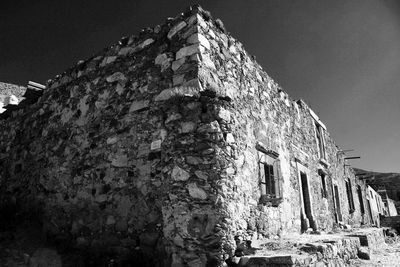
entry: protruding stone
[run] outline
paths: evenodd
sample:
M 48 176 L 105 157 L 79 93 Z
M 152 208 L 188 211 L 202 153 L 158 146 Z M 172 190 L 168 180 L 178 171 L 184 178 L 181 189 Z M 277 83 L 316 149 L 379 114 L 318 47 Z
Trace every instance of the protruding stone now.
M 152 142 L 151 145 L 151 150 L 157 150 L 161 148 L 162 141 L 160 140 L 156 140 Z
M 173 169 L 171 175 L 172 179 L 176 181 L 185 181 L 189 179 L 190 175 L 189 173 L 178 166 L 176 165 Z
M 112 160 L 111 165 L 115 167 L 127 167 L 128 165 L 128 159 L 127 155 L 123 154 L 116 154 Z
M 199 45 L 197 44 L 192 44 L 194 45 L 187 46 L 180 49 L 176 54 L 176 60 L 180 59 L 187 56 L 190 56 L 196 53 L 201 53 L 201 49 Z
M 198 187 L 196 183 L 190 183 L 189 185 L 188 183 L 188 188 L 189 194 L 191 197 L 204 200 L 207 199 L 207 193 L 202 189 Z
M 106 81 L 110 83 L 117 81 L 125 81 L 127 80 L 125 76 L 125 75 L 120 72 L 116 72 L 106 78 Z
M 234 136 L 230 133 L 229 132 L 226 136 L 226 142 L 229 143 L 234 143 L 235 141 L 235 140 Z
M 223 120 L 223 121 L 228 123 L 229 121 L 230 123 L 230 111 L 227 110 L 221 107 L 218 111 L 218 115 L 217 115 L 219 119 Z
M 180 59 L 172 62 L 172 67 L 171 67 L 174 72 L 180 68 L 185 62 L 185 58 L 184 57 Z
M 186 22 L 183 21 L 181 22 L 176 25 L 168 32 L 167 37 L 168 39 L 172 39 L 173 36 L 187 25 Z
M 109 57 L 105 57 L 100 65 L 102 67 L 103 67 L 115 61 L 117 57 L 115 56 L 111 56 Z
M 169 68 L 171 60 L 167 55 L 168 54 L 164 53 L 159 55 L 158 55 L 155 60 L 155 64 L 161 66 L 161 72 L 162 72 Z
M 118 55 L 125 56 L 134 52 L 134 48 L 130 47 L 123 47 L 123 49 L 122 47 L 118 53 Z
M 156 96 L 154 100 L 157 101 L 164 101 L 169 99 L 175 96 L 191 96 L 198 95 L 199 93 L 199 88 L 184 86 L 178 86 L 180 87 L 176 87 L 168 89 L 163 90 L 160 94 Z
M 142 101 L 136 101 L 132 102 L 131 106 L 130 107 L 129 112 L 131 112 L 140 111 L 149 107 L 149 102 L 148 100 L 144 100 Z
M 205 48 L 209 50 L 210 49 L 210 45 L 209 41 L 201 34 L 199 33 L 195 33 L 191 35 L 187 40 L 188 43 L 193 44 L 199 43 L 201 45 Z
M 133 49 L 133 52 L 138 52 L 142 50 L 146 47 L 154 42 L 155 41 L 151 38 L 150 38 L 148 39 L 147 39 L 138 45 Z

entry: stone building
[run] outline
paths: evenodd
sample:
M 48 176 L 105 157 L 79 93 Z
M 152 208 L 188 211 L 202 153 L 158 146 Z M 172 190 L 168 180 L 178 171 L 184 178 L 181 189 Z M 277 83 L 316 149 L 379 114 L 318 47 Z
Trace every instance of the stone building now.
M 21 211 L 38 213 L 49 237 L 87 251 L 105 251 L 119 255 L 133 254 L 146 259 L 150 266 L 216 266 L 233 253 L 239 241 L 255 242 L 259 239 L 309 231 L 329 231 L 341 224 L 356 226 L 371 224 L 366 201 L 366 184 L 355 178 L 353 170 L 346 165 L 344 153 L 332 140 L 324 123 L 305 102 L 292 100 L 244 49 L 241 43 L 227 33 L 222 22 L 197 6 L 159 26 L 143 29 L 138 36 L 123 38 L 118 43 L 83 61 L 48 82 L 46 89 L 37 101 L 13 111 L 1 121 L 0 149 L 1 167 L 0 188 L 2 196 L 11 196 Z
M 383 173 L 368 171 L 360 169 L 354 168 L 358 179 L 363 180 L 375 190 L 383 193 L 383 199 L 388 199 L 387 204 L 388 209 L 392 210 L 391 214 L 396 214 L 395 213 L 392 206 L 393 201 L 398 214 L 400 211 L 400 174 L 396 173 Z M 395 216 L 391 215 L 389 216 Z

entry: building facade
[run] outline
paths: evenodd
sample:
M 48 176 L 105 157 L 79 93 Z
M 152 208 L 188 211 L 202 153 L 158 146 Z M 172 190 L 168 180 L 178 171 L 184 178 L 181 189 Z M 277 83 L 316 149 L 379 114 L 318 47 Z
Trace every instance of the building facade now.
M 125 253 L 139 255 L 155 266 L 204 266 L 213 262 L 218 265 L 237 248 L 238 240 L 254 241 L 258 239 L 284 236 L 293 233 L 329 231 L 341 225 L 361 226 L 374 223 L 374 217 L 368 205 L 368 186 L 357 178 L 346 162 L 344 153 L 331 138 L 324 123 L 303 100 L 292 100 L 244 49 L 242 44 L 228 34 L 220 20 L 214 20 L 209 13 L 198 7 L 193 8 L 160 26 L 144 29 L 139 35 L 121 39 L 119 43 L 74 66 L 48 83 L 46 89 L 36 103 L 14 111 L 0 122 L 3 126 L 0 142 L 2 196 L 17 197 L 20 209 L 37 212 L 43 220 L 44 228 L 51 238 L 61 238 L 72 245 L 87 250 L 106 250 L 119 255 Z

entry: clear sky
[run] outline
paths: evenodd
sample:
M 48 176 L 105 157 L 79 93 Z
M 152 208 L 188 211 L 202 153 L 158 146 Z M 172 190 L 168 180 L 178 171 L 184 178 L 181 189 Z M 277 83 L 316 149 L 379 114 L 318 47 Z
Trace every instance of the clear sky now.
M 163 23 L 167 17 L 173 17 L 182 12 L 191 4 L 198 3 L 211 12 L 215 18 L 221 18 L 229 32 L 244 44 L 247 51 L 255 56 L 266 72 L 276 80 L 293 99 L 303 98 L 320 117 L 339 146 L 344 149 L 355 149 L 347 156 L 361 156 L 361 160 L 351 160 L 353 166 L 371 170 L 387 172 L 400 172 L 400 0 L 210 0 L 206 1 L 162 0 L 155 1 L 127 0 L 102 1 L 98 0 L 63 1 L 47 0 L 1 0 L 0 5 L 0 81 L 25 85 L 28 80 L 44 82 L 77 62 L 118 41 L 120 37 L 138 33 L 142 28 Z

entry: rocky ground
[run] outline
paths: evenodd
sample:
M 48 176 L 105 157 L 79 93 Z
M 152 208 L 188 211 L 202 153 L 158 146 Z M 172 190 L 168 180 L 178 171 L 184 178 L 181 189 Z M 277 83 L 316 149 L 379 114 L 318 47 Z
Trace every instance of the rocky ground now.
M 119 266 L 113 263 L 113 259 L 105 256 L 99 261 L 93 262 L 89 255 L 80 255 L 77 251 L 69 250 L 57 244 L 51 243 L 47 241 L 45 236 L 42 234 L 40 224 L 31 221 L 21 224 L 10 225 L 5 229 L 0 230 L 0 266 L 9 267 L 40 267 L 44 266 L 61 267 L 102 266 L 106 267 Z M 370 253 L 372 259 L 368 260 L 354 259 L 350 261 L 350 266 L 400 266 L 400 236 L 386 237 L 385 242 Z M 300 235 L 295 237 L 291 237 L 291 240 L 277 240 L 262 244 L 263 255 L 273 255 L 277 253 L 288 253 L 293 254 L 301 244 L 308 240 L 312 242 L 327 236 L 334 240 L 340 237 L 340 234 L 322 236 L 320 235 Z
M 382 244 L 380 248 L 372 252 L 370 260 L 360 260 L 360 259 L 352 261 L 352 266 L 380 267 L 382 266 L 387 267 L 400 266 L 400 237 L 398 236 L 396 237 L 387 237 L 385 240 L 385 244 Z

